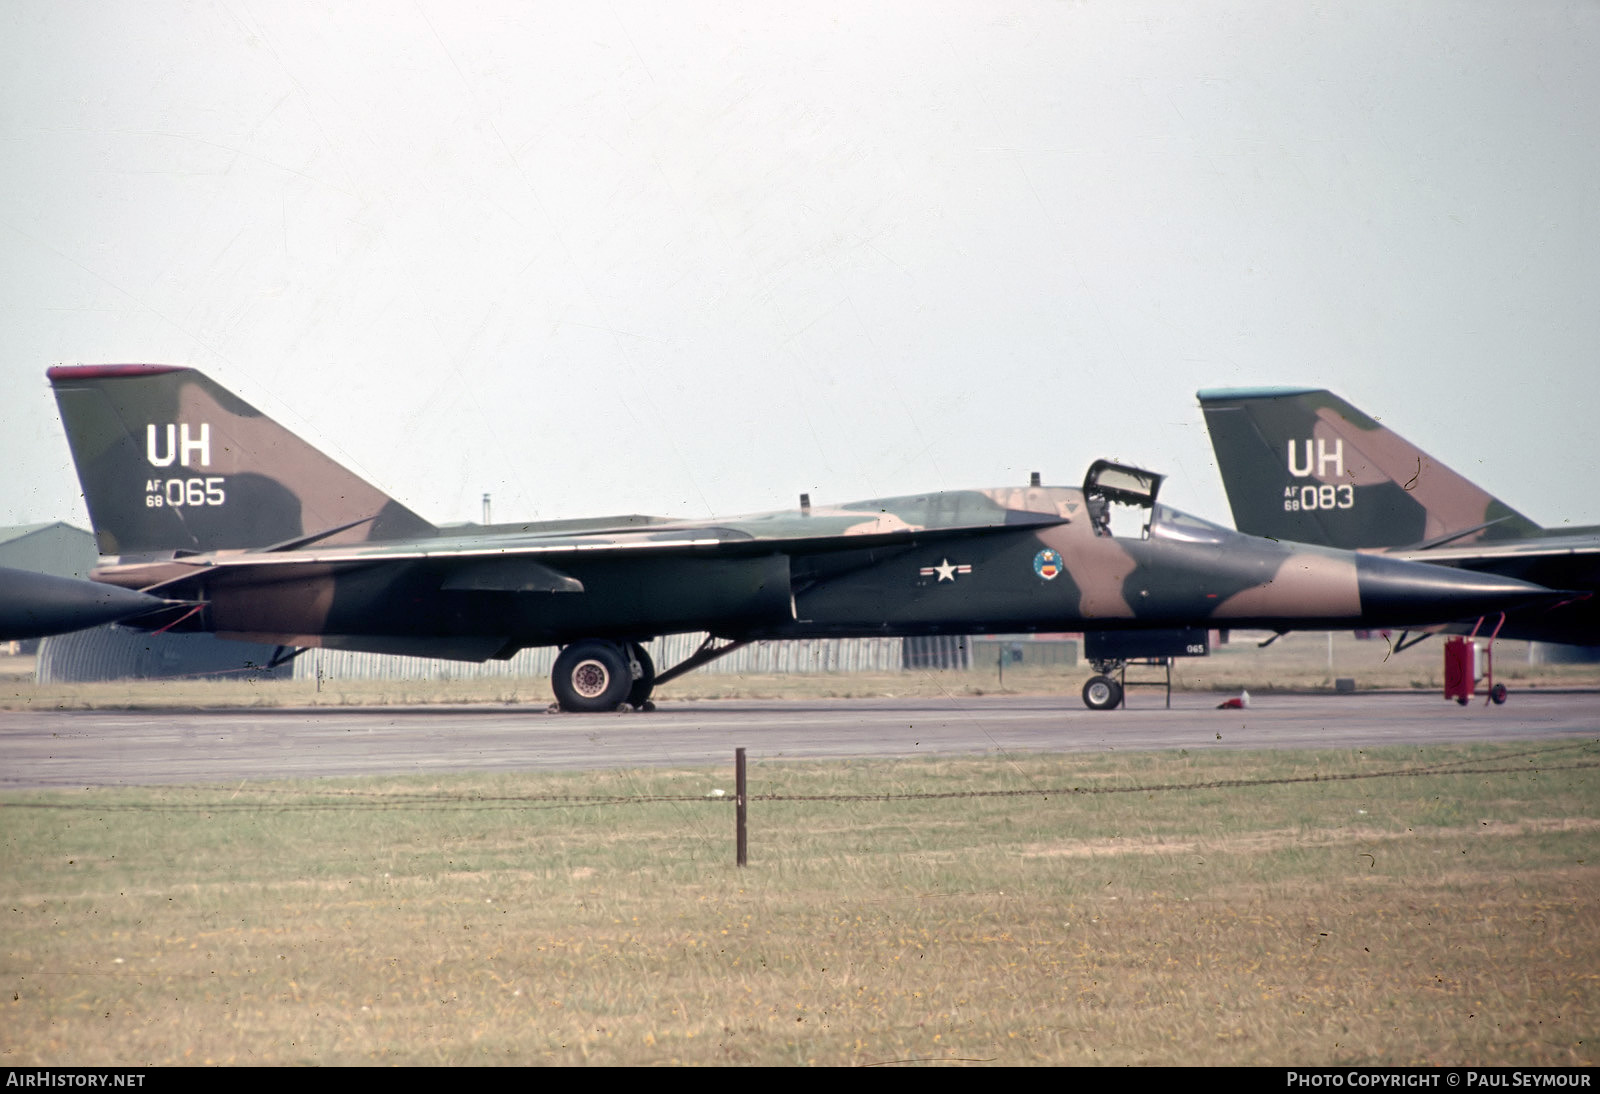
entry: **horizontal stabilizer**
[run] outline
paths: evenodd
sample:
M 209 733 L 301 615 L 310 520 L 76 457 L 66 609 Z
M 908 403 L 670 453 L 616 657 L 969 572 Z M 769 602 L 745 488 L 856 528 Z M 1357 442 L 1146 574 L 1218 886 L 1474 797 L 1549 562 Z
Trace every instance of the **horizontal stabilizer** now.
M 168 601 L 136 591 L 102 583 L 0 567 L 0 640 L 35 638 L 81 630 L 126 619 L 166 607 Z

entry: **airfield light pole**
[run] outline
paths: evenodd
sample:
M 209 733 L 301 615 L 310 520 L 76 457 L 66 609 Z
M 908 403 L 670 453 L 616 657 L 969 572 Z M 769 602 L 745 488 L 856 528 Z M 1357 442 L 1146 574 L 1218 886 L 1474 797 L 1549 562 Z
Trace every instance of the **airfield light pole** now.
M 741 868 L 746 866 L 748 846 L 747 835 L 746 750 L 741 747 L 736 749 L 735 762 L 736 788 L 735 793 L 736 815 L 736 865 Z

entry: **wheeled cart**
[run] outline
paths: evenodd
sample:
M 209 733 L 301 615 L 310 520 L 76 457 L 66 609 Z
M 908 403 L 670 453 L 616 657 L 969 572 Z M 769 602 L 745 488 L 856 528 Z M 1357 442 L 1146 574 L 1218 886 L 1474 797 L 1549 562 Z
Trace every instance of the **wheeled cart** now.
M 1493 643 L 1504 620 L 1503 613 L 1485 644 L 1480 646 L 1475 637 L 1482 620 L 1474 628 L 1469 636 L 1451 636 L 1444 641 L 1444 694 L 1447 699 L 1454 699 L 1461 705 L 1467 705 L 1480 681 L 1485 685 L 1486 703 L 1503 704 L 1508 694 L 1505 685 L 1495 683 L 1493 676 Z

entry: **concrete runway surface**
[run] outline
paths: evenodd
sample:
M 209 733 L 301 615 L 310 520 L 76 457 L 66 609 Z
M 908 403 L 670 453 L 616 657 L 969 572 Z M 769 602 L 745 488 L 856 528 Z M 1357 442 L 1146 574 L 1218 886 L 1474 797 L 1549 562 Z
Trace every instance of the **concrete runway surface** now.
M 1589 692 L 1516 692 L 1499 708 L 1477 700 L 1465 708 L 1433 694 L 1257 695 L 1247 710 L 1219 710 L 1217 694 L 1175 694 L 1171 711 L 1155 695 L 1135 694 L 1132 709 L 1092 713 L 1073 694 L 1056 697 L 958 697 L 910 700 L 725 701 L 669 703 L 653 713 L 579 715 L 546 713 L 542 708 L 493 706 L 261 709 L 166 712 L 52 711 L 0 713 L 0 789 L 137 785 L 320 777 L 661 766 L 731 766 L 736 746 L 755 759 L 993 755 L 1040 752 L 1187 749 L 1339 748 L 1468 741 L 1600 737 L 1600 694 Z

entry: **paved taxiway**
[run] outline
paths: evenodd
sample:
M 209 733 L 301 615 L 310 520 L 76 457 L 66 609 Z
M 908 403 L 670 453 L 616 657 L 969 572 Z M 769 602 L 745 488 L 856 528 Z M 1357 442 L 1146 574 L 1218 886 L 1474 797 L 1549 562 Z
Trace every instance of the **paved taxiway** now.
M 1432 694 L 1259 696 L 1248 710 L 1218 711 L 1215 695 L 1175 695 L 1171 711 L 1157 697 L 1135 694 L 1133 709 L 1091 713 L 1072 697 L 956 697 L 945 699 L 669 703 L 650 714 L 556 715 L 528 707 L 313 708 L 184 712 L 56 711 L 0 713 L 0 789 L 127 785 L 393 774 L 425 774 L 644 766 L 731 766 L 735 747 L 745 747 L 751 759 L 990 755 L 1020 752 L 1233 748 L 1341 748 L 1450 741 L 1600 737 L 1600 693 L 1521 693 L 1499 708 L 1478 701 L 1464 708 Z

